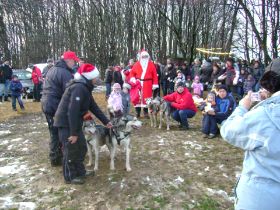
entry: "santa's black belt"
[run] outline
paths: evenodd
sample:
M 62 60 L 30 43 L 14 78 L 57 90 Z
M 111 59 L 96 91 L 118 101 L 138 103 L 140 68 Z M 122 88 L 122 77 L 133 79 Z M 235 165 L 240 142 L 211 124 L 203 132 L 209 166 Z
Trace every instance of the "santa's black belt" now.
M 141 81 L 150 81 L 154 79 L 152 79 L 138 79 Z

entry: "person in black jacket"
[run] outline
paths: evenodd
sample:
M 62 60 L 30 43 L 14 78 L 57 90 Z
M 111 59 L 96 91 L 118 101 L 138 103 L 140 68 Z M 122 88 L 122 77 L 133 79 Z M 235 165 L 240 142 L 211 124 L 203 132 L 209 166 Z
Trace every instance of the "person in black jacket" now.
M 122 77 L 121 70 L 122 70 L 120 66 L 116 66 L 114 67 L 113 76 L 113 83 L 119 83 L 121 86 L 121 88 L 124 82 Z
M 42 109 L 46 117 L 50 134 L 50 150 L 49 155 L 50 161 L 52 166 L 57 166 L 62 164 L 62 145 L 59 141 L 58 133 L 58 129 L 53 126 L 54 119 L 53 118 L 66 87 L 66 83 L 68 83 L 73 77 L 72 73 L 72 69 L 75 65 L 75 64 L 79 59 L 74 52 L 68 51 L 63 54 L 63 58 L 56 63 L 54 67 L 49 70 L 46 75 L 44 80 L 42 97 L 41 99 Z
M 108 98 L 111 92 L 111 86 L 113 79 L 113 68 L 114 67 L 110 66 L 106 69 L 105 73 L 105 77 L 104 81 L 105 79 L 106 89 L 106 99 Z
M 66 184 L 83 184 L 85 177 L 93 174 L 93 171 L 86 171 L 83 162 L 87 151 L 86 140 L 82 131 L 82 128 L 84 116 L 88 116 L 88 111 L 92 112 L 101 122 L 109 128 L 113 127 L 111 123 L 103 113 L 95 102 L 92 96 L 92 90 L 99 76 L 99 72 L 92 64 L 83 64 L 75 75 L 75 79 L 70 81 L 64 93 L 54 118 L 54 126 L 58 127 L 59 137 L 60 141 L 63 142 L 63 173 Z
M 10 65 L 10 60 L 8 59 L 6 59 L 1 67 L 3 70 L 4 78 L 5 82 L 4 93 L 4 100 L 7 101 L 8 101 L 8 96 L 9 88 L 12 77 L 13 74 L 12 69 Z

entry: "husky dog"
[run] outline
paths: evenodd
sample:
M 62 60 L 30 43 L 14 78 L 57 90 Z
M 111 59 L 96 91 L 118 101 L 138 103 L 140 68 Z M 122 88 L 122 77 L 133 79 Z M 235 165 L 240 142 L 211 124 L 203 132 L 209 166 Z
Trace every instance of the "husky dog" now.
M 166 118 L 167 131 L 168 130 L 170 130 L 170 124 L 171 108 L 169 103 L 164 100 L 164 99 L 157 96 L 158 97 L 152 98 L 147 98 L 146 101 L 147 106 L 150 117 L 151 123 L 151 127 L 157 127 L 157 115 L 158 111 L 160 114 L 160 118 L 159 129 L 163 128 L 162 127 L 162 120 L 164 114 Z
M 129 121 L 127 118 L 123 117 L 118 121 L 118 125 L 114 125 L 114 130 L 111 130 L 101 125 L 97 125 L 92 121 L 88 121 L 84 122 L 83 129 L 86 136 L 88 149 L 89 161 L 88 166 L 92 166 L 93 161 L 92 154 L 93 149 L 95 153 L 95 161 L 94 170 L 97 171 L 98 167 L 99 151 L 101 146 L 107 145 L 110 153 L 110 169 L 115 170 L 114 160 L 117 147 L 118 143 L 123 146 L 126 154 L 126 170 L 131 172 L 130 159 L 130 153 L 131 149 L 130 144 L 130 134 L 133 129 L 138 129 L 142 127 L 142 122 L 137 120 L 137 118 L 134 118 Z

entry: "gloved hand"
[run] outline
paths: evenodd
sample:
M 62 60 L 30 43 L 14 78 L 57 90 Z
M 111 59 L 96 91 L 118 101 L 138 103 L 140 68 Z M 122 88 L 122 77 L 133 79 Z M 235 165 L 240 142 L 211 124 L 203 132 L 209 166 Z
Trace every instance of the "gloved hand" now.
M 89 112 L 88 112 L 83 116 L 83 120 L 86 121 L 93 120 L 92 114 Z

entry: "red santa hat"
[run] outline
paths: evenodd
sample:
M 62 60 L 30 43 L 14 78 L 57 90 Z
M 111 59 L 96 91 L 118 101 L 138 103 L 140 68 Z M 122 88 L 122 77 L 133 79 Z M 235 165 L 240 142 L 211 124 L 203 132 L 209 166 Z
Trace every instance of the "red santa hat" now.
M 81 65 L 78 70 L 77 72 L 74 76 L 75 79 L 80 79 L 82 74 L 86 79 L 91 80 L 96 78 L 99 77 L 100 74 L 97 68 L 91 64 L 87 63 L 86 63 L 82 65 Z

